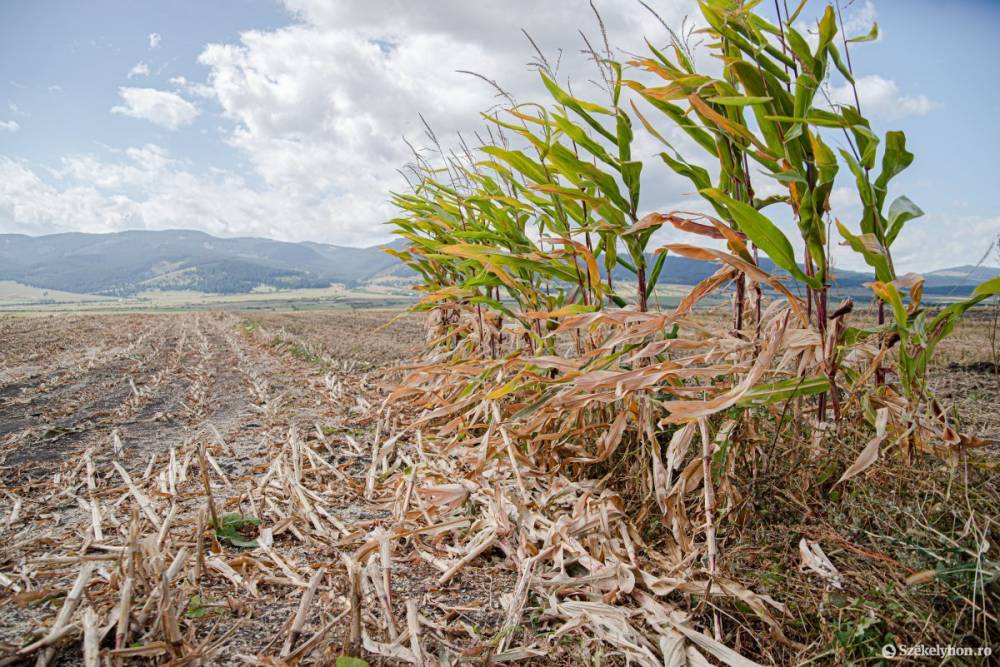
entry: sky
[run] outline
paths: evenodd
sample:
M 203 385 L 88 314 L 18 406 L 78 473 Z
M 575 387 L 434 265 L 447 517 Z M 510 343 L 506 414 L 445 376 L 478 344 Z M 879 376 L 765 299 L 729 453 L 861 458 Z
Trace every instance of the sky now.
M 397 170 L 411 158 L 404 138 L 419 147 L 427 146 L 421 114 L 447 146 L 483 127 L 479 114 L 499 102 L 491 86 L 457 70 L 472 70 L 498 82 L 520 102 L 547 99 L 531 63 L 535 52 L 521 31 L 524 27 L 550 62 L 559 62 L 559 78 L 580 96 L 600 100 L 578 31 L 599 40 L 597 24 L 586 0 L 426 0 L 226 0 L 173 2 L 6 0 L 0 4 L 0 233 L 112 232 L 127 229 L 197 229 L 221 236 L 256 236 L 367 247 L 390 239 L 388 192 L 406 188 Z M 1000 153 L 1000 85 L 994 64 L 1000 61 L 1000 0 L 841 0 L 850 35 L 864 34 L 876 20 L 881 30 L 878 42 L 856 45 L 851 53 L 863 109 L 879 130 L 904 129 L 917 160 L 895 182 L 890 197 L 905 193 L 927 213 L 910 224 L 894 248 L 897 269 L 918 272 L 978 262 L 1000 232 L 997 157 Z M 595 0 L 616 55 L 644 52 L 644 39 L 663 45 L 667 32 L 637 0 Z M 643 207 L 647 211 L 689 210 L 700 207 L 687 182 L 668 171 L 656 156 L 660 149 L 649 136 L 640 136 L 634 154 L 645 161 Z M 695 24 L 695 0 L 653 0 L 649 3 L 672 28 Z M 845 177 L 833 194 L 834 215 L 856 230 L 861 209 Z M 848 101 L 849 89 L 836 77 L 826 84 L 832 99 Z M 804 30 L 822 10 L 824 2 L 811 0 L 800 21 Z M 846 268 L 863 268 L 857 259 L 837 249 L 837 263 Z M 662 230 L 656 242 L 680 241 L 682 232 Z M 684 137 L 668 134 L 684 152 Z M 986 264 L 1000 264 L 996 249 Z

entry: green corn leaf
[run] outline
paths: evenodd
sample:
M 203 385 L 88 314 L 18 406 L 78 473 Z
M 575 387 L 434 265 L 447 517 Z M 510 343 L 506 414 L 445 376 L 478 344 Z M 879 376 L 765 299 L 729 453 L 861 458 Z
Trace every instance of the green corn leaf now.
M 617 107 L 619 103 L 621 91 L 622 73 L 622 65 L 618 62 L 612 61 L 608 63 L 615 74 L 614 78 L 613 97 L 613 106 Z
M 836 16 L 832 5 L 828 4 L 825 9 L 824 14 L 820 21 L 818 30 L 819 36 L 816 53 L 816 60 L 822 62 L 827 48 L 832 42 L 837 32 L 837 27 Z
M 817 184 L 819 187 L 826 186 L 832 187 L 834 179 L 839 169 L 839 166 L 834 153 L 822 140 L 818 134 L 810 131 L 807 135 L 812 149 L 814 162 L 817 169 Z
M 482 271 L 466 281 L 462 282 L 461 287 L 468 289 L 472 289 L 480 287 L 498 287 L 502 285 L 502 282 L 494 275 L 486 271 Z
M 494 146 L 487 146 L 482 148 L 483 152 L 502 160 L 529 179 L 537 183 L 545 183 L 549 180 L 542 165 L 518 151 L 514 151 L 501 148 Z
M 761 210 L 771 205 L 778 203 L 788 203 L 790 200 L 788 195 L 777 194 L 762 198 L 754 198 L 753 207 L 757 210 Z
M 631 146 L 634 137 L 631 122 L 625 113 L 621 112 L 617 114 L 617 122 L 616 126 L 617 136 L 617 143 L 619 150 L 619 159 L 623 162 L 627 162 L 631 161 Z
M 665 145 L 669 146 L 670 144 L 661 134 L 639 110 L 634 101 L 630 100 L 630 104 L 634 112 L 647 131 L 660 142 Z
M 638 272 L 635 266 L 622 256 L 618 254 L 616 258 L 618 264 L 622 266 L 632 273 L 637 274 Z
M 502 313 L 508 316 L 516 319 L 516 315 L 506 306 L 500 301 L 492 298 L 481 296 L 475 296 L 468 299 L 468 302 L 473 305 L 484 305 L 492 309 Z
M 738 400 L 737 405 L 741 407 L 755 407 L 764 406 L 779 402 L 784 402 L 797 397 L 820 394 L 830 390 L 830 381 L 826 376 L 817 375 L 803 378 L 792 378 L 776 382 L 762 384 L 752 388 Z
M 794 117 L 804 117 L 808 115 L 808 111 L 812 108 L 814 99 L 819 87 L 819 80 L 814 76 L 807 72 L 803 72 L 796 80 L 795 86 L 794 107 Z
M 733 120 L 711 108 L 706 102 L 696 95 L 692 94 L 687 99 L 696 112 L 707 124 L 711 124 L 721 133 L 732 139 L 737 139 L 745 141 L 763 151 L 767 148 L 744 124 Z
M 718 96 L 707 98 L 707 101 L 725 106 L 745 106 L 761 104 L 765 104 L 772 101 L 772 97 L 758 96 Z
M 925 360 L 931 356 L 938 342 L 950 334 L 961 317 L 968 309 L 986 299 L 1000 294 L 1000 276 L 998 276 L 979 284 L 968 299 L 958 303 L 952 304 L 942 310 L 928 325 L 928 341 L 927 348 L 924 352 Z
M 786 26 L 786 36 L 789 45 L 796 59 L 805 71 L 810 72 L 816 70 L 816 63 L 806 39 L 796 30 L 790 26 Z
M 806 275 L 797 264 L 791 244 L 779 228 L 765 216 L 747 204 L 731 198 L 714 189 L 708 189 L 701 191 L 704 195 L 727 207 L 738 226 L 775 264 L 799 280 L 817 289 L 822 286 L 817 278 Z
M 776 112 L 781 108 L 780 101 L 768 94 L 770 87 L 776 87 L 780 90 L 780 85 L 774 77 L 762 72 L 746 61 L 740 60 L 730 65 L 730 69 L 742 84 L 749 97 L 754 99 L 769 100 L 765 103 L 752 105 L 752 110 L 768 147 L 773 154 L 780 155 L 784 152 L 781 135 L 775 122 L 768 120 L 767 116 Z
M 711 177 L 708 171 L 699 166 L 688 163 L 678 154 L 675 158 L 666 152 L 661 152 L 660 157 L 674 172 L 687 178 L 692 182 L 699 191 L 708 188 L 712 187 Z
M 611 111 L 597 105 L 586 102 L 573 97 L 564 91 L 543 72 L 539 72 L 545 86 L 559 103 L 574 111 L 590 126 L 610 141 L 615 143 L 616 137 L 590 114 L 597 113 L 605 115 L 611 115 Z
M 893 178 L 907 168 L 913 161 L 914 155 L 906 149 L 906 138 L 904 133 L 900 131 L 891 131 L 886 133 L 886 146 L 883 156 L 881 172 L 875 182 L 876 200 L 878 208 L 883 204 L 888 184 Z
M 787 183 L 797 183 L 805 185 L 808 183 L 804 175 L 796 169 L 791 169 L 786 171 L 768 174 L 772 178 L 780 182 Z
M 838 109 L 846 121 L 856 143 L 860 154 L 860 163 L 867 169 L 874 168 L 879 139 L 871 130 L 869 121 L 859 113 L 853 105 L 841 105 Z
M 641 176 L 641 172 L 643 164 L 641 161 L 630 161 L 621 163 L 621 171 L 622 179 L 629 193 L 630 203 L 629 212 L 634 216 L 638 208 L 640 192 Z
M 558 143 L 553 145 L 548 160 L 564 175 L 570 180 L 579 185 L 585 181 L 592 183 L 597 186 L 606 197 L 617 207 L 623 211 L 630 211 L 630 204 L 622 195 L 614 178 L 600 170 L 594 165 L 580 160 L 568 149 Z
M 923 216 L 924 212 L 906 196 L 900 196 L 894 200 L 889 209 L 888 216 L 888 221 L 889 225 L 886 234 L 886 244 L 891 245 L 907 221 Z
M 846 42 L 852 43 L 856 43 L 876 41 L 879 36 L 878 22 L 874 22 L 870 31 L 866 35 L 849 38 Z
M 369 663 L 363 659 L 350 656 L 340 656 L 336 658 L 335 667 L 369 667 Z
M 251 516 L 245 516 L 239 513 L 233 512 L 221 515 L 218 519 L 218 523 L 215 527 L 216 538 L 228 541 L 234 546 L 242 548 L 256 548 L 258 545 L 255 539 L 247 536 L 246 532 L 251 531 L 256 533 L 256 528 L 261 523 L 258 518 Z
M 853 84 L 855 80 L 852 73 L 841 57 L 839 51 L 833 43 L 828 45 L 828 51 L 838 70 L 847 81 Z
M 894 284 L 881 281 L 877 281 L 871 285 L 872 290 L 880 299 L 888 304 L 892 307 L 897 329 L 902 336 L 907 329 L 906 324 L 909 318 L 905 307 L 902 300 L 902 296 L 899 290 Z
M 554 121 L 558 128 L 570 138 L 576 144 L 582 147 L 593 156 L 612 167 L 617 169 L 617 163 L 606 151 L 601 145 L 589 137 L 585 131 L 580 127 L 571 122 L 568 118 L 560 114 L 552 114 Z
M 839 115 L 826 111 L 815 109 L 811 109 L 805 116 L 797 117 L 793 116 L 773 115 L 764 116 L 767 120 L 785 123 L 807 124 L 821 127 L 840 128 L 847 127 L 848 123 Z
M 893 278 L 892 273 L 886 257 L 873 234 L 853 235 L 838 219 L 837 228 L 841 235 L 848 243 L 853 250 L 863 256 L 867 264 L 875 270 L 877 279 L 883 282 L 890 282 Z
M 637 84 L 631 86 L 629 81 L 625 84 L 639 91 L 647 102 L 668 116 L 676 125 L 682 129 L 696 142 L 706 150 L 714 154 L 715 150 L 715 142 L 711 134 L 689 118 L 680 106 L 660 100 L 644 92 L 645 88 Z
M 191 619 L 197 619 L 205 617 L 211 610 L 206 604 L 211 601 L 204 599 L 199 595 L 195 595 L 190 598 L 189 603 L 185 612 L 185 617 Z
M 997 276 L 982 283 L 975 288 L 970 298 L 975 299 L 982 300 L 986 298 L 1000 294 L 1000 276 Z
M 646 298 L 648 299 L 652 293 L 658 280 L 666 259 L 668 252 L 665 250 L 657 255 L 654 265 L 646 286 Z

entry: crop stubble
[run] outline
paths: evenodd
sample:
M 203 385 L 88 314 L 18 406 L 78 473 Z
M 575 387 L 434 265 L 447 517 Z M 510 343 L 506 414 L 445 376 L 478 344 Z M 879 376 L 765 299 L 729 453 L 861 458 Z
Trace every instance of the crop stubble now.
M 153 554 L 144 545 L 142 559 L 148 576 L 187 549 L 183 574 L 170 581 L 172 609 L 182 624 L 184 649 L 152 642 L 137 617 L 134 609 L 155 595 L 154 580 L 135 583 L 132 626 L 126 646 L 145 646 L 149 657 L 179 651 L 218 664 L 281 651 L 303 591 L 302 584 L 322 569 L 313 606 L 305 609 L 296 649 L 349 594 L 338 554 L 351 552 L 388 517 L 384 508 L 361 497 L 368 468 L 375 410 L 387 367 L 402 360 L 424 333 L 410 317 L 383 327 L 397 313 L 306 315 L 262 314 L 248 320 L 217 314 L 70 316 L 0 320 L 3 347 L 0 351 L 0 528 L 6 545 L 1 549 L 0 661 L 45 636 L 83 562 L 97 565 L 83 587 L 101 629 L 114 620 L 127 558 L 120 558 L 129 531 L 131 507 L 152 507 L 151 516 L 167 527 Z M 197 513 L 204 508 L 197 449 L 205 444 L 213 499 L 221 511 L 253 513 L 247 503 L 264 502 L 256 511 L 273 534 L 271 546 L 260 553 L 237 549 L 224 542 L 205 553 L 231 565 L 233 570 L 204 572 L 194 585 L 185 579 L 195 562 Z M 482 574 L 436 591 L 436 607 L 420 607 L 421 614 L 487 629 L 499 619 L 498 592 L 509 587 L 509 575 L 484 568 Z M 294 450 L 302 504 L 289 511 L 253 487 L 288 450 Z M 418 561 L 398 564 L 391 583 L 403 619 L 407 597 L 422 596 L 437 577 L 431 566 Z M 80 620 L 58 643 L 70 664 L 83 660 Z M 329 627 L 320 652 L 340 649 L 343 627 Z M 94 540 L 90 503 L 97 501 L 104 540 Z M 140 492 L 131 494 L 117 463 Z M 274 511 L 290 519 L 275 529 Z M 93 461 L 94 475 L 86 473 L 85 459 Z

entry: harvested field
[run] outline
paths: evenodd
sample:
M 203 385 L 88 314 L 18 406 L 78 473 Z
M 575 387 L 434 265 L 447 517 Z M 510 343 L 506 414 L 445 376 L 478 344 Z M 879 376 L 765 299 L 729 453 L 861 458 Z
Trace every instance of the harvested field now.
M 955 336 L 946 340 L 942 347 L 931 378 L 932 388 L 943 403 L 954 408 L 968 431 L 1000 444 L 1000 369 L 997 365 L 1000 360 L 1000 327 L 994 333 L 994 314 L 984 309 L 966 318 Z
M 392 311 L 298 313 L 59 316 L 0 319 L 0 458 L 0 663 L 81 664 L 99 649 L 107 662 L 137 657 L 187 664 L 326 664 L 341 654 L 363 652 L 372 663 L 413 660 L 426 650 L 443 662 L 483 658 L 495 652 L 510 660 L 540 656 L 540 646 L 571 665 L 583 659 L 585 644 L 533 635 L 529 629 L 500 632 L 519 579 L 499 549 L 488 545 L 468 560 L 437 541 L 433 529 L 423 534 L 391 532 L 408 507 L 425 512 L 434 499 L 405 485 L 383 489 L 385 479 L 413 480 L 403 467 L 425 461 L 418 437 L 399 438 L 407 416 L 378 413 L 386 388 L 398 375 L 389 369 L 407 359 L 425 338 L 422 320 Z M 921 621 L 893 611 L 887 621 L 877 609 L 893 586 L 922 568 L 917 522 L 908 542 L 895 544 L 879 532 L 902 514 L 870 519 L 889 502 L 928 510 L 928 531 L 953 529 L 941 508 L 926 504 L 951 482 L 959 491 L 963 474 L 934 463 L 906 471 L 884 461 L 871 473 L 892 483 L 863 489 L 850 509 L 838 505 L 803 516 L 796 504 L 823 484 L 774 500 L 746 535 L 721 535 L 724 572 L 789 606 L 786 633 L 811 648 L 801 655 L 829 655 L 817 641 L 842 629 L 817 628 L 807 614 L 838 618 L 864 642 L 882 640 L 881 633 Z M 1000 429 L 996 377 L 982 370 L 990 359 L 988 321 L 971 319 L 946 345 L 932 379 L 943 396 L 950 392 L 968 432 L 996 439 Z M 797 568 L 799 535 L 818 541 L 846 579 L 846 589 L 831 592 L 822 579 Z M 971 632 L 997 608 L 988 601 L 955 602 L 943 586 L 919 601 L 961 620 L 972 612 Z M 746 626 L 742 648 L 765 662 L 787 663 L 794 652 L 753 648 L 765 627 Z M 882 493 L 907 486 L 901 475 L 924 475 L 912 499 Z M 233 530 L 206 530 L 212 511 Z M 997 496 L 995 477 L 974 498 Z M 800 475 L 822 474 L 806 461 Z M 533 603 L 521 598 L 528 619 Z
M 327 612 L 343 609 L 349 589 L 337 554 L 353 552 L 388 515 L 383 506 L 362 498 L 374 434 L 375 411 L 386 369 L 401 360 L 424 335 L 410 316 L 388 325 L 390 314 L 369 311 L 356 314 L 262 315 L 252 320 L 208 314 L 9 318 L 0 321 L 2 383 L 0 409 L 3 459 L 0 514 L 6 546 L 0 549 L 0 655 L 16 658 L 18 650 L 45 636 L 82 563 L 95 566 L 85 584 L 87 609 L 96 612 L 100 635 L 114 645 L 115 610 L 120 608 L 121 571 L 114 566 L 128 542 L 129 526 L 159 527 L 151 543 L 140 540 L 133 594 L 133 623 L 150 623 L 163 598 L 137 612 L 135 606 L 156 599 L 156 581 L 143 578 L 175 563 L 168 602 L 180 617 L 184 640 L 210 664 L 241 663 L 240 655 L 279 654 L 304 591 L 314 580 L 318 597 L 295 632 L 305 638 L 331 619 Z M 499 615 L 498 597 L 509 575 L 469 567 L 461 586 L 441 587 L 436 598 L 441 607 L 421 607 L 421 613 L 488 631 Z M 258 556 L 223 540 L 205 540 L 205 553 L 196 558 L 198 512 L 206 510 L 198 452 L 204 446 L 213 498 L 218 513 L 240 511 L 261 517 L 274 542 Z M 284 456 L 302 486 L 299 511 L 254 490 Z M 436 578 L 432 567 L 420 562 L 400 564 L 391 586 L 399 602 L 422 596 Z M 80 622 L 76 620 L 60 643 L 66 645 L 68 665 L 81 660 Z M 316 656 L 340 652 L 344 625 L 328 626 Z M 122 649 L 147 644 L 140 628 L 116 643 Z M 201 569 L 195 585 L 186 580 L 194 567 Z M 267 519 L 273 510 L 286 516 L 284 523 Z M 218 558 L 234 566 L 211 569 Z M 155 646 L 146 657 L 168 652 Z

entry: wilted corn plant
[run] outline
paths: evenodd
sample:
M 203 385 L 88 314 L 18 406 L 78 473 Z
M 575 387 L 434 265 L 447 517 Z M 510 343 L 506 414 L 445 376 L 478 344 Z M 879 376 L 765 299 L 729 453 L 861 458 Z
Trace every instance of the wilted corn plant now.
M 675 36 L 668 48 L 622 64 L 590 48 L 608 90 L 604 103 L 583 100 L 561 85 L 542 59 L 540 76 L 552 99 L 548 104 L 515 104 L 486 117 L 492 128 L 481 148 L 412 164 L 413 192 L 393 196 L 403 215 L 391 222 L 411 244 L 397 255 L 423 277 L 421 309 L 434 311 L 436 331 L 426 359 L 415 366 L 389 400 L 422 410 L 413 423 L 443 457 L 422 472 L 432 482 L 466 478 L 453 492 L 464 497 L 475 487 L 484 515 L 472 537 L 456 532 L 452 539 L 475 555 L 497 543 L 521 570 L 524 589 L 509 621 L 513 629 L 531 590 L 547 618 L 570 620 L 641 662 L 667 659 L 690 641 L 724 660 L 738 661 L 716 642 L 726 633 L 715 611 L 713 639 L 692 630 L 690 619 L 663 597 L 699 591 L 712 598 L 739 598 L 787 644 L 772 611 L 783 607 L 723 576 L 717 534 L 722 523 L 737 520 L 744 482 L 735 471 L 760 453 L 756 433 L 777 433 L 790 405 L 802 432 L 821 438 L 829 400 L 835 419 L 864 418 L 878 433 L 843 477 L 852 478 L 874 462 L 885 438 L 900 443 L 900 449 L 955 454 L 979 441 L 956 433 L 927 389 L 923 374 L 936 345 L 968 307 L 1000 291 L 1000 278 L 980 285 L 971 298 L 931 316 L 920 303 L 921 277 L 895 275 L 890 246 L 920 209 L 904 196 L 885 207 L 889 183 L 913 161 L 900 131 L 877 137 L 859 106 L 830 104 L 822 90 L 832 68 L 853 85 L 847 46 L 878 34 L 838 40 L 837 10 L 827 5 L 811 42 L 794 26 L 803 7 L 773 24 L 735 0 L 702 1 L 708 50 L 719 64 L 700 70 L 688 44 Z M 827 299 L 833 281 L 828 230 L 832 225 L 875 271 L 872 293 L 891 308 L 892 322 L 862 328 L 848 326 L 849 300 L 830 312 Z M 639 182 L 645 164 L 633 156 L 633 118 L 665 146 L 662 163 L 692 182 L 709 212 L 644 212 Z M 667 252 L 721 264 L 670 312 L 649 309 Z M 842 162 L 852 172 L 864 211 L 858 233 L 834 216 L 829 198 Z M 714 329 L 697 318 L 696 303 L 733 284 L 733 326 Z M 664 224 L 726 243 L 726 250 L 681 242 L 660 248 L 649 266 L 651 234 Z M 643 552 L 643 533 L 654 516 L 666 532 L 663 553 Z M 679 127 L 702 157 L 686 157 L 665 137 Z M 793 217 L 800 237 L 793 243 L 773 220 Z M 453 498 L 433 505 L 440 520 L 461 509 Z M 635 275 L 634 289 L 613 278 L 619 266 Z M 757 259 L 762 251 L 784 275 L 768 273 Z

